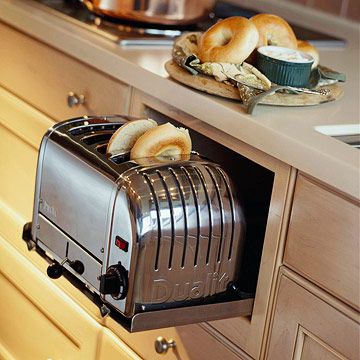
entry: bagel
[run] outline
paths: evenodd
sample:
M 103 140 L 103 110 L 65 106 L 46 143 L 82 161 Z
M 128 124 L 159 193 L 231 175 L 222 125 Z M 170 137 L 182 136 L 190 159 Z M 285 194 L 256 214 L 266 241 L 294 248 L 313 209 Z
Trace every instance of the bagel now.
M 136 120 L 130 121 L 120 127 L 111 137 L 107 146 L 107 151 L 106 151 L 108 155 L 113 155 L 125 152 L 129 152 L 132 148 L 138 138 L 143 134 L 152 128 L 156 127 L 157 125 L 156 121 L 149 119 L 140 119 Z
M 178 128 L 167 122 L 166 124 L 155 127 L 149 130 L 138 138 L 133 147 L 130 154 L 130 159 L 133 160 L 143 158 L 169 156 L 177 156 L 181 154 L 190 154 L 192 145 L 190 136 L 188 130 L 183 128 Z
M 198 46 L 198 56 L 201 62 L 220 62 L 240 64 L 252 53 L 258 43 L 259 35 L 255 25 L 246 18 L 235 16 L 220 21 L 209 28 L 200 38 Z
M 314 46 L 307 41 L 303 40 L 298 40 L 297 43 L 298 50 L 302 51 L 309 54 L 310 55 L 314 58 L 314 62 L 312 66 L 312 69 L 316 68 L 318 66 L 319 62 L 319 53 L 315 46 Z
M 295 35 L 291 27 L 285 20 L 278 16 L 270 14 L 258 14 L 250 18 L 250 20 L 256 27 L 258 31 L 259 35 L 258 43 L 256 47 L 266 46 L 270 45 L 277 46 L 294 49 L 297 49 L 297 40 Z

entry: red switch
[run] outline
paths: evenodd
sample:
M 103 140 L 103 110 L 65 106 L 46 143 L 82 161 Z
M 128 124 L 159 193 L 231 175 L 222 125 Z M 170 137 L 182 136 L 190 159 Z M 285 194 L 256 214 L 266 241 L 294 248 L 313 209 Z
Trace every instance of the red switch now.
M 120 237 L 118 236 L 116 236 L 115 244 L 117 247 L 125 252 L 128 252 L 129 243 Z

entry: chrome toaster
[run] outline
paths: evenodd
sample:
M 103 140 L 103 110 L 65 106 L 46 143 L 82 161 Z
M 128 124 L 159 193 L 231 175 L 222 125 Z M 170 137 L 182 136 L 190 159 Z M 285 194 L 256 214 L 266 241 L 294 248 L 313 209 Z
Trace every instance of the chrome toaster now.
M 170 157 L 129 160 L 128 154 L 106 155 L 107 142 L 115 130 L 131 119 L 125 116 L 107 116 L 78 118 L 56 124 L 43 136 L 38 161 L 33 217 L 31 225 L 25 226 L 24 239 L 52 262 L 47 271 L 50 277 L 56 278 L 65 272 L 83 284 L 85 290 L 98 298 L 103 313 L 111 313 L 127 326 L 130 331 L 134 331 L 250 314 L 253 299 L 243 298 L 237 284 L 242 254 L 245 223 L 241 205 L 237 198 L 235 187 L 223 168 L 195 153 L 174 159 Z

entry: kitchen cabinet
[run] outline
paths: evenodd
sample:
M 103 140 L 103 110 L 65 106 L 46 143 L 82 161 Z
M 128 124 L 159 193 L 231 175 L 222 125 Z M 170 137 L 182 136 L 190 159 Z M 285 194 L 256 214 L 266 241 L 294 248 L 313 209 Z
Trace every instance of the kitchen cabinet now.
M 314 294 L 314 285 L 286 270 L 280 277 L 277 299 L 270 335 L 270 341 L 267 355 L 267 359 L 292 359 L 303 360 L 320 359 L 329 360 L 342 359 L 357 360 L 359 356 L 359 316 L 355 311 L 342 304 L 334 302 L 324 291 L 319 290 Z M 297 279 L 297 283 L 292 279 Z
M 233 346 L 231 347 L 226 340 L 220 333 L 216 336 L 205 327 L 197 324 L 153 330 L 135 333 L 129 333 L 122 328 L 112 318 L 106 318 L 106 325 L 113 333 L 144 359 L 185 360 L 199 359 L 214 360 L 222 359 L 231 360 L 248 360 L 251 358 L 245 353 Z M 168 342 L 172 339 L 175 343 L 175 348 L 169 348 L 167 352 L 163 353 L 157 353 L 155 349 L 155 343 L 160 336 Z
M 296 183 L 284 254 L 284 267 L 276 297 L 270 334 L 267 359 L 276 359 L 281 353 L 285 358 L 304 359 L 358 359 L 360 355 L 359 337 L 360 331 L 360 323 L 359 306 L 360 302 L 359 281 L 360 268 L 359 243 L 359 201 L 344 195 L 310 177 L 299 172 Z
M 293 269 L 316 284 L 356 309 L 360 310 L 360 250 L 359 201 L 344 196 L 318 182 L 299 173 L 296 183 L 294 198 L 288 232 L 284 258 L 284 262 L 288 267 Z
M 2 237 L 0 237 L 0 345 L 0 357 L 7 359 L 81 359 L 95 359 L 97 348 L 97 342 L 101 326 L 69 297 L 62 292 L 46 275 L 35 268 L 27 258 L 22 255 Z
M 131 92 L 129 86 L 118 81 L 75 59 L 0 22 L 1 46 L 0 69 L 0 85 L 4 87 L 54 119 L 61 120 L 85 115 L 100 114 L 127 114 Z
M 18 100 L 15 96 L 0 88 L 0 102 L 1 106 L 0 113 L 0 171 L 1 175 L 0 200 L 1 208 L 7 208 L 10 212 L 15 213 L 25 219 L 31 219 L 32 214 L 33 194 L 35 183 L 35 178 L 37 159 L 37 152 L 42 136 L 54 122 L 49 118 L 25 103 Z
M 276 278 L 282 255 L 282 246 L 285 234 L 285 229 L 282 224 L 286 222 L 289 212 L 292 193 L 296 172 L 291 167 L 272 157 L 257 150 L 246 144 L 227 135 L 205 123 L 186 114 L 140 91 L 134 91 L 129 114 L 136 116 L 149 116 L 160 123 L 174 120 L 181 125 L 193 130 L 222 145 L 238 154 L 272 171 L 274 175 L 274 180 L 272 188 L 270 206 L 267 221 L 257 282 L 255 299 L 252 316 L 216 321 L 201 325 L 216 337 L 219 333 L 230 344 L 234 344 L 252 357 L 257 358 L 261 357 L 262 342 L 267 331 L 268 313 L 271 305 L 274 288 L 273 280 Z M 208 142 L 194 149 L 202 152 L 206 151 L 206 145 L 212 153 L 204 153 L 208 157 L 216 156 L 215 144 Z M 234 164 L 227 164 L 235 168 Z
M 98 360 L 112 359 L 133 360 L 140 360 L 141 358 L 134 352 L 116 337 L 109 329 L 103 328 L 100 335 L 100 345 L 97 357 Z

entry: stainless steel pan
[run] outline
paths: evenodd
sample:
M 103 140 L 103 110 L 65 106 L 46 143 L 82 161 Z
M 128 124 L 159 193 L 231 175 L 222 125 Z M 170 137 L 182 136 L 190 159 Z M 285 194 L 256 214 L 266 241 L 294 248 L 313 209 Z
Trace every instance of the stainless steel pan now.
M 207 17 L 213 8 L 216 0 L 80 0 L 93 12 L 101 15 L 105 15 L 121 19 L 140 22 L 152 23 L 168 25 L 181 25 L 194 23 Z

